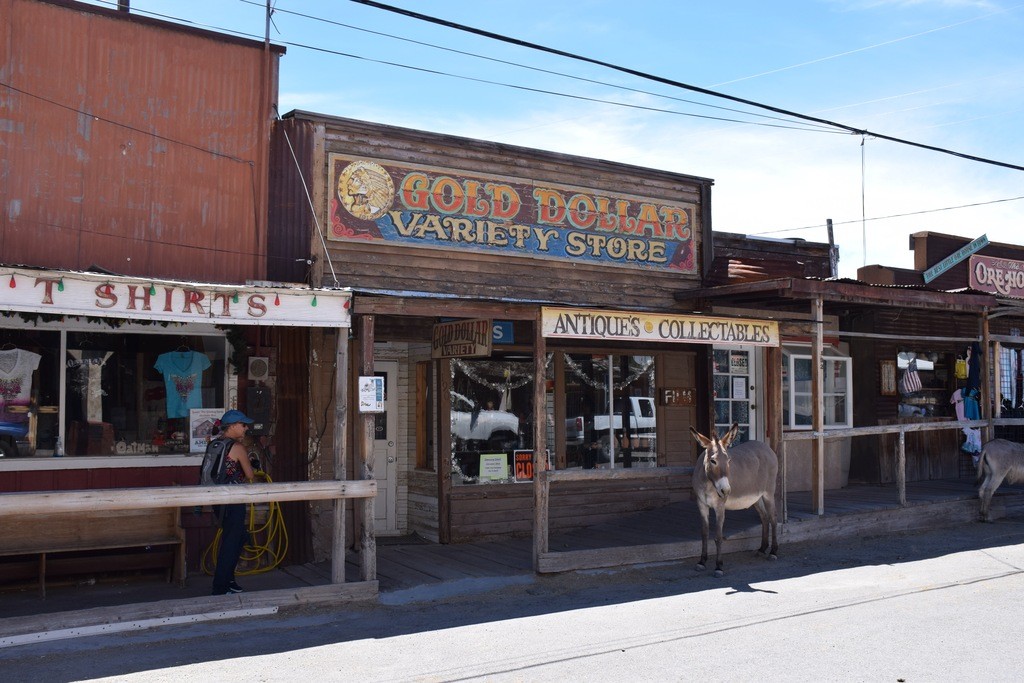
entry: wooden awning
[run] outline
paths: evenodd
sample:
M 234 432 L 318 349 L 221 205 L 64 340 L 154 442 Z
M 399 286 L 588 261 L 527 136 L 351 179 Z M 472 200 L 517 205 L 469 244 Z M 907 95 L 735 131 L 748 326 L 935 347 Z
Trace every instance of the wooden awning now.
M 998 307 L 995 295 L 968 290 L 956 291 L 940 291 L 911 286 L 879 285 L 843 279 L 779 278 L 760 281 L 680 291 L 673 294 L 677 302 L 691 302 L 699 300 L 726 300 L 733 305 L 768 305 L 772 302 L 801 302 L 820 298 L 827 303 L 841 303 L 849 305 L 895 307 L 911 307 L 919 309 L 980 314 Z

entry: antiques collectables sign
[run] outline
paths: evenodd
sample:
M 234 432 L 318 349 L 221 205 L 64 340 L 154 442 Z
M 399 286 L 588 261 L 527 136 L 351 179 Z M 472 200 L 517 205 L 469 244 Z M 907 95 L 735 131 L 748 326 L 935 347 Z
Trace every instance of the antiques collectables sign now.
M 330 239 L 379 241 L 437 248 L 467 249 L 503 254 L 551 258 L 697 274 L 693 228 L 696 205 L 523 179 L 483 176 L 452 169 L 434 168 L 332 154 L 329 159 L 331 197 L 329 211 Z
M 1024 261 L 975 255 L 970 257 L 969 268 L 969 286 L 973 289 L 980 291 L 993 293 L 1014 298 L 1024 298 Z
M 603 340 L 648 341 L 677 343 L 728 344 L 763 346 L 779 346 L 779 330 L 777 321 L 713 317 L 693 315 L 665 315 L 628 312 L 543 307 L 542 312 L 542 329 L 544 337 Z

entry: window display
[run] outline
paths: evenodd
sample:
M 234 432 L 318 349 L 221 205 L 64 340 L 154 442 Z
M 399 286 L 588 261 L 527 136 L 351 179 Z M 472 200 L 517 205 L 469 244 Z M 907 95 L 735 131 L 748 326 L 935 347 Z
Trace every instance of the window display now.
M 197 407 L 223 408 L 226 397 L 227 340 L 224 334 L 171 334 L 108 328 L 85 322 L 77 329 L 45 328 L 33 326 L 0 327 L 0 451 L 0 457 L 96 456 L 186 454 L 190 452 L 189 410 Z
M 188 417 L 190 408 L 217 407 L 224 405 L 225 342 L 223 337 L 68 332 L 65 367 L 67 394 L 64 413 L 65 455 L 113 455 L 186 453 L 190 451 Z
M 564 468 L 580 467 L 584 469 L 630 467 L 652 467 L 657 465 L 656 449 L 657 433 L 656 409 L 654 399 L 654 356 L 565 354 L 566 438 Z
M 547 404 L 547 443 L 552 467 L 589 469 L 657 466 L 657 423 L 654 380 L 655 362 L 654 356 L 607 354 L 572 354 L 559 352 L 564 370 L 565 431 L 564 442 L 556 443 L 552 403 Z M 456 484 L 511 483 L 532 480 L 533 416 L 533 359 L 495 356 L 489 359 L 452 359 L 451 420 L 452 481 Z M 550 399 L 555 377 L 554 354 L 549 354 L 546 366 Z
M 533 359 L 504 359 L 496 357 L 489 359 L 453 359 L 452 364 L 451 416 L 452 464 L 453 482 L 462 484 L 510 482 L 514 480 L 513 461 L 515 450 L 533 447 Z
M 175 351 L 163 353 L 158 357 L 154 367 L 163 374 L 166 387 L 167 418 L 187 417 L 191 408 L 204 408 L 202 400 L 202 373 L 212 365 L 208 355 L 181 348 Z

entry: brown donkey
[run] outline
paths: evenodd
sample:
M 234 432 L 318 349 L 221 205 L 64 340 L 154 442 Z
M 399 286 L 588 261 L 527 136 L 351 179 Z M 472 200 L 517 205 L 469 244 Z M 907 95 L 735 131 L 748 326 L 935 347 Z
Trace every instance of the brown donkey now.
M 1010 484 L 1024 483 L 1024 445 L 1003 439 L 995 439 L 985 443 L 977 465 L 977 483 L 979 487 L 980 511 L 982 521 L 991 522 L 990 509 L 992 497 L 1004 480 Z
M 754 506 L 762 522 L 762 540 L 759 552 L 768 555 L 769 559 L 776 559 L 778 547 L 775 495 L 778 466 L 777 456 L 771 448 L 762 442 L 748 441 L 729 449 L 738 432 L 737 423 L 722 437 L 706 437 L 690 426 L 690 432 L 705 450 L 698 459 L 691 479 L 702 523 L 702 549 L 698 570 L 705 571 L 708 554 L 709 508 L 715 511 L 716 533 L 716 578 L 724 575 L 721 552 L 725 511 L 745 509 Z M 769 525 L 771 530 L 771 546 L 769 551 Z

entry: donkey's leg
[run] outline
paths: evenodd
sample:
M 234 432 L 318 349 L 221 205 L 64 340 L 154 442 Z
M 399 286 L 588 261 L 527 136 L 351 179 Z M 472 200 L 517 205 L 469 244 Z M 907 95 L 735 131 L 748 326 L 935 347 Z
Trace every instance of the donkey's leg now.
M 767 553 L 768 547 L 769 519 L 765 507 L 764 498 L 762 497 L 753 506 L 757 512 L 761 522 L 762 528 L 762 538 L 758 553 L 763 555 Z
M 981 513 L 982 521 L 991 522 L 990 509 L 991 501 L 995 492 L 1002 483 L 1006 473 L 998 474 L 990 469 L 986 474 L 983 482 L 979 490 L 979 497 L 981 501 Z
M 771 544 L 768 556 L 772 560 L 777 559 L 778 544 L 777 537 L 777 526 L 776 505 L 774 495 L 767 494 L 760 499 L 765 509 L 765 516 L 770 526 L 771 536 Z
M 698 497 L 697 505 L 701 520 L 701 554 L 700 559 L 696 567 L 697 570 L 704 571 L 706 567 L 708 552 L 709 522 L 709 507 Z
M 989 486 L 989 482 L 991 477 L 991 473 L 986 473 L 979 487 L 980 513 L 980 521 L 985 522 L 990 522 L 989 511 L 992 496 L 994 492 Z
M 723 502 L 715 506 L 716 539 L 716 568 L 714 574 L 716 578 L 724 575 L 722 556 L 723 532 L 725 513 L 725 507 Z

